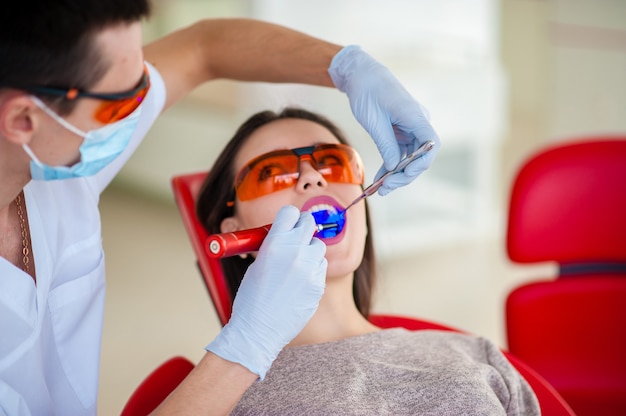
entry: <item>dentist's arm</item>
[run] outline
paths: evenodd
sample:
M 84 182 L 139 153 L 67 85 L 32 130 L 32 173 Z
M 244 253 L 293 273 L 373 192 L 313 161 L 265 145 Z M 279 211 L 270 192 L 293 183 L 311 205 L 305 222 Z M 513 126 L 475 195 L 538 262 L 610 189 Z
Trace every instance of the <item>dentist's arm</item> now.
M 167 91 L 166 107 L 177 101 L 197 86 L 207 81 L 220 78 L 245 81 L 274 82 L 288 82 L 333 87 L 334 85 L 328 73 L 328 68 L 332 59 L 342 47 L 279 25 L 251 19 L 206 19 L 172 33 L 144 47 L 145 59 L 154 65 L 164 78 Z

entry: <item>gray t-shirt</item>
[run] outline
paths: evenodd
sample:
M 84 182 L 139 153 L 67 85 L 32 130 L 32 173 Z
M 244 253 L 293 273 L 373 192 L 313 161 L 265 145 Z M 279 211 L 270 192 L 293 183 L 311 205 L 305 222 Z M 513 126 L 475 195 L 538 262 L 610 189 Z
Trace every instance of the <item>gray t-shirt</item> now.
M 286 348 L 278 356 L 264 380 L 253 384 L 233 410 L 232 415 L 479 415 L 540 415 L 539 404 L 530 387 L 503 355 L 497 346 L 486 339 L 453 332 L 428 330 L 412 331 L 397 328 L 385 330 L 332 342 Z

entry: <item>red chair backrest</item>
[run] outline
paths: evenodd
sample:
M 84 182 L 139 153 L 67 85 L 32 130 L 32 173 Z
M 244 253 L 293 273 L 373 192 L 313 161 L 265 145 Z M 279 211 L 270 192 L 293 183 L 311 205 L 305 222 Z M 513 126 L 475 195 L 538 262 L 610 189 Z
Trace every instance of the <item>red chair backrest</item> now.
M 198 264 L 199 268 L 221 324 L 225 325 L 230 318 L 232 307 L 232 298 L 229 287 L 222 270 L 220 261 L 207 255 L 206 248 L 207 232 L 197 218 L 195 208 L 196 198 L 207 172 L 192 173 L 174 176 L 171 182 L 176 203 L 183 221 L 184 226 L 190 239 Z
M 194 367 L 193 363 L 183 357 L 178 356 L 170 359 L 161 365 L 146 377 L 133 393 L 127 402 L 121 413 L 121 416 L 146 416 L 156 409 L 159 405 L 182 381 Z
M 198 261 L 199 267 L 220 320 L 224 326 L 230 317 L 232 298 L 219 261 L 214 259 L 207 255 L 206 246 L 207 233 L 197 219 L 195 213 L 195 198 L 207 172 L 196 173 L 176 175 L 172 180 L 173 190 L 178 207 Z M 534 390 L 539 400 L 543 415 L 550 416 L 573 416 L 574 414 L 566 403 L 548 382 L 519 359 L 505 350 L 505 354 L 511 362 L 526 379 Z M 433 322 L 409 317 L 377 314 L 368 317 L 371 322 L 382 328 L 401 327 L 411 330 L 433 329 L 455 331 L 460 332 L 459 330 L 448 326 Z
M 519 171 L 512 188 L 509 210 L 507 237 L 507 250 L 510 259 L 518 263 L 555 262 L 560 267 L 558 276 L 524 284 L 512 291 L 506 300 L 506 322 L 508 349 L 541 374 L 557 389 L 579 415 L 603 415 L 626 414 L 626 137 L 613 137 L 554 145 L 530 158 Z

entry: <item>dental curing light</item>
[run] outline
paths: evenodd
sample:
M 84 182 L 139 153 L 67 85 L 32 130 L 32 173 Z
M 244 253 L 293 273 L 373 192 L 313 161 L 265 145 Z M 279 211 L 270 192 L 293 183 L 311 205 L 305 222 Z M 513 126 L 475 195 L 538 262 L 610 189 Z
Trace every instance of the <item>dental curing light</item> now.
M 260 227 L 224 233 L 210 235 L 206 241 L 206 250 L 211 257 L 218 258 L 229 257 L 241 254 L 257 251 L 271 228 L 271 223 Z M 321 237 L 329 237 L 326 235 L 318 235 L 328 230 L 339 228 L 336 223 L 330 223 L 328 224 L 317 224 L 317 228 L 315 234 Z

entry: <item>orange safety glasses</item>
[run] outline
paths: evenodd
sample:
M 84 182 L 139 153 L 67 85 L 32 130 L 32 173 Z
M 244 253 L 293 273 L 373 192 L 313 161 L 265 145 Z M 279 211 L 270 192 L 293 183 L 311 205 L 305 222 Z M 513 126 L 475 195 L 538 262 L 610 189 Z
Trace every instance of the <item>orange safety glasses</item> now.
M 362 185 L 364 180 L 363 165 L 360 157 L 356 151 L 349 146 L 341 144 L 321 144 L 319 145 L 271 152 L 258 156 L 247 163 L 236 176 L 235 189 L 237 196 L 241 201 L 251 200 L 265 195 L 295 186 L 300 174 L 300 164 L 302 160 L 308 161 L 324 178 L 328 182 Z
M 45 95 L 60 96 L 67 100 L 74 100 L 80 98 L 89 98 L 101 100 L 102 102 L 97 108 L 94 114 L 94 118 L 98 121 L 104 124 L 109 124 L 124 118 L 137 109 L 145 97 L 150 87 L 150 79 L 148 69 L 144 64 L 144 72 L 141 79 L 136 87 L 131 90 L 115 93 L 94 93 L 80 90 L 76 88 L 61 88 L 42 86 L 28 86 L 19 88 L 35 94 Z

